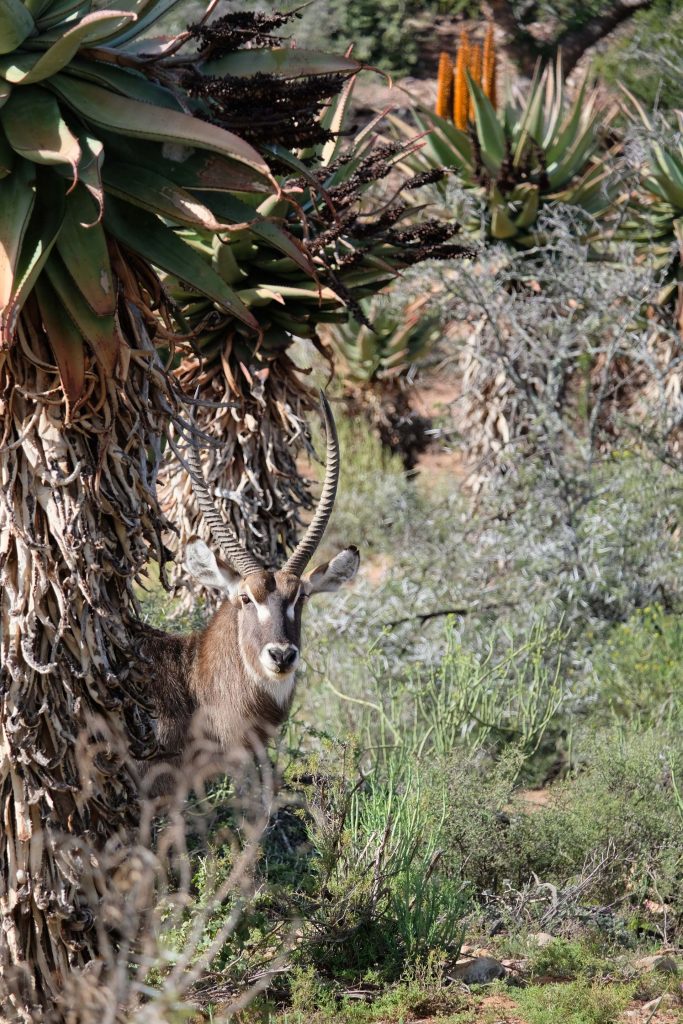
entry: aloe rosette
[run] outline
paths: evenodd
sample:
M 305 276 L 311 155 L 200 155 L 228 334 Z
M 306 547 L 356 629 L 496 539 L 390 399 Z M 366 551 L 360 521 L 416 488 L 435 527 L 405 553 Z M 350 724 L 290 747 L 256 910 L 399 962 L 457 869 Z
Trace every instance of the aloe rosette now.
M 226 234 L 234 227 L 220 199 L 227 193 L 270 195 L 280 192 L 265 155 L 225 124 L 213 94 L 220 90 L 238 93 L 246 80 L 268 80 L 275 70 L 279 80 L 344 77 L 359 66 L 350 60 L 275 47 L 239 52 L 216 55 L 215 46 L 188 47 L 200 31 L 167 44 L 139 39 L 173 5 L 167 0 L 124 0 L 118 10 L 96 9 L 91 2 L 1 0 L 0 13 L 0 345 L 9 346 L 15 340 L 19 317 L 30 296 L 34 298 L 59 368 L 70 412 L 84 394 L 86 370 L 92 357 L 108 375 L 114 371 L 123 341 L 115 304 L 121 281 L 115 269 L 121 253 L 133 253 L 134 261 L 122 259 L 131 273 L 146 267 L 180 278 L 257 334 L 257 320 L 231 286 L 177 234 L 179 226 Z M 270 242 L 289 251 L 289 241 L 273 228 Z
M 363 303 L 368 321 L 373 326 L 348 324 L 333 325 L 330 329 L 330 336 L 343 361 L 346 379 L 354 383 L 370 384 L 376 381 L 389 380 L 400 376 L 427 355 L 442 335 L 441 317 L 429 309 L 429 296 L 424 296 L 399 311 L 378 296 Z
M 620 229 L 621 234 L 635 243 L 645 256 L 654 259 L 655 269 L 664 276 L 658 297 L 659 303 L 663 305 L 673 302 L 675 306 L 675 316 L 679 329 L 683 332 L 683 141 L 683 113 L 676 112 L 677 130 L 666 140 L 656 131 L 654 120 L 632 94 L 626 91 L 627 113 L 641 123 L 647 134 L 648 141 L 644 160 L 639 170 L 640 189 L 638 195 L 630 197 L 629 205 Z
M 569 100 L 559 57 L 555 64 L 537 72 L 527 90 L 511 94 L 500 112 L 469 73 L 466 78 L 475 118 L 467 131 L 459 129 L 452 121 L 421 106 L 414 113 L 414 126 L 394 117 L 390 119 L 396 131 L 405 138 L 415 133 L 415 125 L 425 134 L 423 148 L 410 160 L 413 169 L 449 168 L 459 184 L 478 199 L 484 214 L 483 223 L 476 214 L 465 225 L 472 234 L 479 235 L 482 230 L 486 239 L 505 242 L 517 248 L 526 248 L 539 242 L 536 226 L 542 209 L 553 204 L 568 204 L 587 215 L 588 226 L 608 212 L 616 190 L 615 178 L 603 137 L 615 112 L 599 105 L 598 91 L 584 79 L 573 101 Z

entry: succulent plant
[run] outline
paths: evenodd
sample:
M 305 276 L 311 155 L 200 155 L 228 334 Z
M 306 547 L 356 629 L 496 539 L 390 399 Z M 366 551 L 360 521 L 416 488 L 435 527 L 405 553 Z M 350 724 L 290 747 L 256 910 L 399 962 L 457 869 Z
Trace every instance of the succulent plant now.
M 332 326 L 329 331 L 333 345 L 343 360 L 345 381 L 368 384 L 378 381 L 387 381 L 402 375 L 429 352 L 440 338 L 442 331 L 440 315 L 429 310 L 429 296 L 423 296 L 412 302 L 402 312 L 390 307 L 381 295 L 362 303 L 368 322 L 359 327 L 354 323 Z
M 291 87 L 296 96 L 278 104 L 264 134 L 270 142 L 288 139 L 298 110 L 299 134 L 306 140 L 321 138 L 317 118 L 310 116 L 358 65 L 351 60 L 280 48 L 234 51 L 242 35 L 230 34 L 230 16 L 219 23 L 220 46 L 206 25 L 195 26 L 172 44 L 138 40 L 171 6 L 167 0 L 123 1 L 121 10 L 99 9 L 90 0 L 80 3 L 2 0 L 0 20 L 0 346 L 13 343 L 21 310 L 27 303 L 43 321 L 61 374 L 69 415 L 85 393 L 87 371 L 93 358 L 107 376 L 113 373 L 124 342 L 115 309 L 119 285 L 131 292 L 133 278 L 157 292 L 143 266 L 178 276 L 257 334 L 258 322 L 227 281 L 178 235 L 177 226 L 229 233 L 234 228 L 223 198 L 232 191 L 263 196 L 280 193 L 265 153 L 254 148 L 265 136 L 251 129 L 252 144 L 232 131 L 243 126 L 222 115 L 222 101 L 229 96 L 233 112 L 240 107 L 234 98 L 252 90 L 252 114 L 267 102 L 258 92 L 269 89 L 268 108 Z M 292 243 L 273 225 L 269 239 L 289 252 Z
M 619 232 L 630 240 L 636 242 L 643 252 L 654 256 L 654 268 L 665 276 L 657 299 L 661 305 L 673 303 L 675 308 L 675 321 L 683 334 L 683 141 L 683 113 L 677 111 L 678 131 L 665 141 L 656 131 L 654 120 L 632 94 L 624 90 L 627 98 L 627 113 L 638 119 L 646 131 L 648 138 L 645 160 L 640 169 L 640 186 L 643 191 L 629 197 L 629 206 Z
M 524 94 L 513 93 L 501 111 L 496 111 L 495 58 L 488 33 L 480 58 L 473 62 L 469 42 L 464 37 L 461 45 L 468 47 L 462 60 L 456 62 L 453 118 L 441 116 L 422 106 L 413 113 L 416 126 L 425 133 L 423 148 L 409 159 L 412 170 L 443 167 L 450 170 L 460 185 L 479 200 L 483 213 L 483 229 L 486 239 L 505 241 L 517 248 L 526 248 L 539 242 L 535 228 L 541 209 L 550 204 L 570 204 L 586 214 L 591 222 L 607 213 L 615 191 L 614 178 L 602 138 L 615 112 L 598 106 L 598 92 L 584 81 L 572 103 L 568 98 L 560 59 L 538 72 Z M 408 138 L 416 128 L 395 117 L 389 118 L 400 137 Z M 482 230 L 482 218 L 472 215 L 464 227 L 477 236 Z M 439 110 L 443 109 L 444 83 L 440 91 Z

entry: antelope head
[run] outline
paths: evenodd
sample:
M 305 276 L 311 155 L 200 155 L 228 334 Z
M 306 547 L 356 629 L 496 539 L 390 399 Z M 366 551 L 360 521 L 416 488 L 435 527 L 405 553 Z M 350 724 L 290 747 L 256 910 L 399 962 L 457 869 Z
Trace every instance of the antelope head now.
M 185 566 L 191 576 L 206 586 L 218 589 L 226 596 L 212 623 L 212 628 L 230 608 L 237 621 L 237 634 L 241 661 L 252 681 L 266 684 L 274 697 L 278 699 L 276 684 L 292 684 L 300 658 L 302 613 L 305 602 L 315 593 L 335 591 L 355 577 L 360 563 L 358 549 L 353 546 L 346 547 L 330 561 L 306 573 L 306 568 L 319 546 L 331 515 L 339 479 L 340 458 L 338 438 L 331 408 L 321 391 L 321 403 L 326 432 L 326 474 L 319 503 L 304 536 L 280 570 L 268 571 L 241 544 L 236 535 L 219 514 L 207 489 L 196 448 L 188 451 L 188 460 L 193 471 L 193 487 L 201 512 L 219 552 L 218 557 L 201 539 L 193 538 L 186 547 Z M 283 698 L 291 693 L 291 685 L 282 688 Z

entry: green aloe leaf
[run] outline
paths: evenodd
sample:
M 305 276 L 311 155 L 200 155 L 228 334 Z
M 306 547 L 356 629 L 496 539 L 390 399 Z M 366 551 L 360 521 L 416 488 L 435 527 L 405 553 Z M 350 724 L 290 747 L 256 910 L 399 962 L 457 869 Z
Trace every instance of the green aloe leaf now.
M 40 201 L 36 205 L 24 235 L 13 281 L 11 298 L 0 312 L 0 347 L 12 341 L 18 315 L 46 261 L 59 233 L 63 220 L 65 208 L 65 183 L 50 170 L 38 175 L 37 195 Z
M 34 84 L 54 75 L 69 63 L 83 44 L 93 40 L 102 24 L 114 21 L 129 20 L 133 15 L 112 11 L 99 11 L 87 15 L 73 28 L 65 32 L 42 54 L 24 54 L 0 59 L 0 73 L 8 81 L 15 84 Z
M 65 23 L 70 17 L 78 12 L 82 15 L 89 14 L 92 6 L 91 0 L 57 0 L 48 6 L 46 10 L 36 19 L 36 23 L 41 33 L 45 33 L 55 26 Z
M 60 256 L 93 313 L 101 317 L 113 315 L 116 307 L 116 296 L 112 276 L 106 237 L 100 223 L 93 223 L 93 200 L 83 188 L 79 187 L 67 197 L 65 215 L 56 245 Z
M 528 228 L 536 221 L 538 213 L 540 199 L 539 188 L 535 185 L 520 185 L 516 191 L 519 195 L 522 202 L 522 208 L 519 214 L 515 218 L 515 225 L 519 228 Z
M 548 114 L 545 133 L 540 143 L 544 151 L 548 149 L 559 128 L 564 102 L 564 85 L 561 52 L 559 52 L 553 68 L 548 71 L 547 86 L 547 104 Z
M 116 66 L 75 57 L 69 64 L 68 74 L 73 77 L 87 81 L 104 89 L 140 102 L 180 112 L 181 108 L 172 91 L 154 82 Z
M 7 140 L 4 132 L 0 124 L 0 180 L 10 174 L 15 163 L 16 155 Z
M 116 33 L 107 39 L 109 45 L 119 47 L 128 42 L 147 32 L 150 27 L 163 17 L 182 0 L 149 0 L 141 5 L 135 11 L 137 18 L 134 24 Z M 149 40 L 144 41 L 146 53 L 151 49 Z
M 142 256 L 154 265 L 191 285 L 198 292 L 211 299 L 250 327 L 258 331 L 258 323 L 237 295 L 206 262 L 203 258 L 152 215 L 113 197 L 108 197 L 105 209 L 105 226 L 125 245 Z
M 187 146 L 170 144 L 162 147 L 144 140 L 136 140 L 102 130 L 97 132 L 105 147 L 109 159 L 116 159 L 146 168 L 187 189 L 223 192 L 228 191 L 251 192 L 253 177 L 249 169 L 242 165 L 206 151 L 194 150 Z
M 320 118 L 322 127 L 329 131 L 334 136 L 323 147 L 320 158 L 320 166 L 325 167 L 330 165 L 338 154 L 343 143 L 342 129 L 351 100 L 355 83 L 355 77 L 353 77 L 345 85 L 339 96 L 332 100 Z
M 514 237 L 517 233 L 517 228 L 508 214 L 504 198 L 497 187 L 493 186 L 491 190 L 490 202 L 491 210 L 491 233 L 494 238 L 502 240 Z
M 79 180 L 85 187 L 97 204 L 97 212 L 96 221 L 100 222 L 104 209 L 104 190 L 101 175 L 101 170 L 104 159 L 104 147 L 101 141 L 86 132 L 82 132 L 79 136 L 79 143 L 81 147 L 82 157 L 79 166 Z
M 99 267 L 93 266 L 83 271 L 79 280 L 80 288 L 74 280 L 72 274 L 68 272 L 61 258 L 53 250 L 41 277 L 47 276 L 62 307 L 80 334 L 87 342 L 108 376 L 112 375 L 115 371 L 121 344 L 113 311 L 109 314 L 102 316 L 95 314 L 85 298 L 82 289 L 98 275 Z
M 477 128 L 477 133 L 481 142 L 482 152 L 482 157 L 492 171 L 498 171 L 505 156 L 505 137 L 502 126 L 499 122 L 494 108 L 479 86 L 473 81 L 468 72 L 467 77 L 468 86 L 474 103 Z
M 27 9 L 36 23 L 41 15 L 50 4 L 51 0 L 24 0 L 24 3 Z
M 241 165 L 252 173 L 254 190 L 265 186 L 269 190 L 274 184 L 267 166 L 262 157 L 249 145 L 236 135 L 187 114 L 172 110 L 164 111 L 163 117 L 155 116 L 147 104 L 112 94 L 96 86 L 58 74 L 52 80 L 53 87 L 79 114 L 98 126 L 132 137 L 138 137 L 178 145 L 194 146 L 218 153 L 222 156 Z
M 67 402 L 67 421 L 82 395 L 85 384 L 85 358 L 83 338 L 69 317 L 65 317 L 62 302 L 45 275 L 41 275 L 34 286 L 44 327 L 56 360 Z
M 28 10 L 21 0 L 0 0 L 0 54 L 10 53 L 22 44 L 27 37 L 35 30 L 35 23 Z
M 421 106 L 415 121 L 423 131 L 429 131 L 430 125 L 433 130 L 432 135 L 443 136 L 447 143 L 456 150 L 457 162 L 452 157 L 448 160 L 450 165 L 456 165 L 459 160 L 464 167 L 471 169 L 473 165 L 472 144 L 467 134 L 459 129 L 452 123 Z M 411 130 L 411 138 L 415 132 Z
M 71 166 L 74 179 L 76 179 L 81 150 L 77 139 L 69 129 L 62 117 L 56 98 L 49 92 L 39 86 L 27 86 L 14 92 L 0 112 L 0 117 L 10 145 L 20 155 L 36 163 L 45 164 L 67 164 Z
M 585 123 L 590 124 L 592 112 L 592 96 L 586 105 L 585 96 L 588 82 L 584 79 L 574 104 L 567 116 L 565 123 L 556 139 L 547 146 L 546 159 L 549 164 L 557 161 L 574 142 L 583 117 L 585 116 Z
M 562 187 L 578 173 L 582 172 L 594 148 L 594 124 L 591 122 L 573 144 L 561 157 L 556 164 L 549 164 L 547 168 L 547 175 L 550 188 L 554 190 Z
M 683 189 L 668 177 L 661 174 L 656 174 L 655 179 L 659 185 L 660 190 L 659 194 L 663 196 L 675 209 L 683 209 Z
M 540 69 L 537 64 L 530 84 L 526 101 L 520 122 L 513 127 L 512 132 L 518 136 L 513 156 L 513 162 L 517 165 L 521 160 L 527 141 L 530 136 L 535 139 L 534 130 L 538 122 L 539 108 L 542 112 L 542 106 L 544 95 L 545 74 L 540 78 Z
M 144 209 L 173 221 L 211 231 L 219 231 L 227 225 L 218 221 L 210 209 L 189 192 L 152 171 L 134 164 L 129 164 L 107 160 L 104 165 L 102 175 L 108 192 Z
M 11 176 L 0 181 L 0 309 L 5 309 L 11 297 L 16 269 L 24 238 L 28 227 L 35 202 L 36 195 L 34 186 L 35 170 L 28 162 L 20 160 Z
M 267 74 L 290 78 L 337 74 L 352 74 L 361 70 L 362 66 L 358 61 L 345 57 L 297 48 L 273 48 L 267 49 L 239 50 L 220 58 L 199 63 L 198 68 L 203 74 L 220 76 L 227 75 L 252 77 L 257 74 Z
M 296 239 L 288 232 L 271 221 L 265 219 L 261 216 L 262 206 L 258 213 L 235 197 L 224 193 L 215 193 L 203 197 L 214 214 L 228 224 L 249 223 L 251 232 L 254 236 L 290 258 L 306 274 L 314 273 L 314 267 Z M 279 203 L 278 197 L 274 196 L 273 201 Z M 288 206 L 285 200 L 284 209 Z
M 12 92 L 12 86 L 4 80 L 0 79 L 0 107 L 4 106 Z

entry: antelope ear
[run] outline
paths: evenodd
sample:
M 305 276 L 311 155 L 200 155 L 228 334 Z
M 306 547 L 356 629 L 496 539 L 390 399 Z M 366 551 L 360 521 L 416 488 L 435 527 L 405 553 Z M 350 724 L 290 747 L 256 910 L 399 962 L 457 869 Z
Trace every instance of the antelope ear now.
M 229 596 L 233 596 L 237 591 L 241 577 L 237 572 L 223 562 L 219 562 L 204 541 L 197 537 L 192 537 L 185 547 L 184 565 L 190 575 L 204 586 L 218 589 Z
M 343 550 L 330 561 L 319 566 L 304 576 L 303 581 L 304 592 L 308 595 L 321 592 L 332 592 L 338 590 L 340 586 L 354 579 L 357 573 L 360 563 L 360 558 L 358 550 L 354 545 Z

